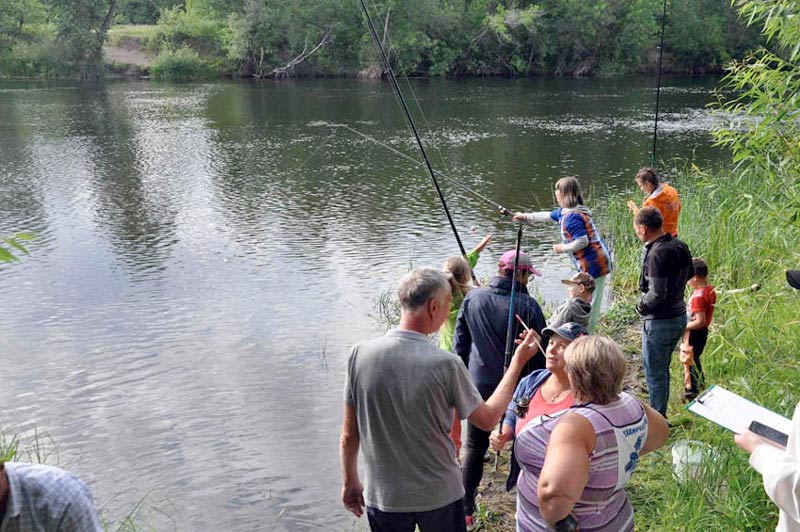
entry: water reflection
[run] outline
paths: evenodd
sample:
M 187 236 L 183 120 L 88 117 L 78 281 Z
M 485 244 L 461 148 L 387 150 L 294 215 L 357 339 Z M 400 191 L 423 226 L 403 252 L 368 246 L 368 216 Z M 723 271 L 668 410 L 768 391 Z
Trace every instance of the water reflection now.
M 0 292 L 6 302 L 0 317 L 0 350 L 8 385 L 0 389 L 0 422 L 26 436 L 44 430 L 58 443 L 58 461 L 86 478 L 111 519 L 122 517 L 147 494 L 148 520 L 158 530 L 290 530 L 358 528 L 339 503 L 338 428 L 340 422 L 342 366 L 352 342 L 381 332 L 372 319 L 374 301 L 411 265 L 436 264 L 458 251 L 428 177 L 420 167 L 335 124 L 345 124 L 414 157 L 419 157 L 388 86 L 378 82 L 323 80 L 281 83 L 236 82 L 189 85 L 115 83 L 104 86 L 10 83 L 0 86 L 0 234 L 29 228 L 40 234 L 24 264 L 2 268 Z M 638 80 L 532 80 L 412 81 L 414 109 L 436 168 L 511 209 L 551 208 L 553 181 L 564 174 L 578 174 L 586 186 L 629 188 L 634 170 L 649 160 L 652 82 Z M 689 157 L 703 167 L 720 156 L 708 147 L 707 81 L 675 79 L 664 93 L 661 153 Z M 472 247 L 489 231 L 496 241 L 478 262 L 478 276 L 491 276 L 500 253 L 513 246 L 515 228 L 490 205 L 445 182 L 443 187 L 465 246 Z M 556 226 L 528 229 L 523 244 L 548 276 L 531 287 L 555 304 L 565 293 L 557 280 L 570 272 L 566 260 L 549 252 L 557 233 Z

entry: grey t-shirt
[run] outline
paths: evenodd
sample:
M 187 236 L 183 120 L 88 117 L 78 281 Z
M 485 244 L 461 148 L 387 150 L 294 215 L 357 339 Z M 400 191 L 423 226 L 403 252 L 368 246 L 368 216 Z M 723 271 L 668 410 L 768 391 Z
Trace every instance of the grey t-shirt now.
M 437 348 L 422 333 L 394 330 L 380 338 L 359 343 L 353 347 L 348 363 L 344 391 L 344 401 L 355 408 L 361 445 L 366 467 L 365 484 L 365 505 L 387 512 L 416 512 L 433 510 L 452 503 L 464 496 L 460 470 L 449 434 L 455 408 L 462 419 L 467 418 L 483 401 L 460 358 Z

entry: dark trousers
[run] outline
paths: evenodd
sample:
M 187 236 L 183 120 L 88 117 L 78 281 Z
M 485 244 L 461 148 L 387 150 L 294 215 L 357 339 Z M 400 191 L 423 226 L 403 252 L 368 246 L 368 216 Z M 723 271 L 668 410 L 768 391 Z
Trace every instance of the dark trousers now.
M 699 392 L 698 386 L 705 386 L 705 381 L 704 374 L 702 368 L 700 357 L 704 350 L 707 341 L 708 333 L 708 328 L 693 330 L 689 330 L 689 343 L 693 348 L 694 360 L 694 364 L 690 369 L 691 392 L 695 393 Z
M 490 432 L 484 431 L 472 424 L 468 422 L 467 431 L 467 437 L 464 445 L 465 453 L 463 468 L 463 479 L 465 491 L 464 502 L 464 511 L 465 515 L 472 515 L 475 510 L 475 497 L 477 489 L 482 479 L 485 454 L 489 447 L 489 440 Z
M 420 532 L 466 532 L 465 518 L 461 499 L 441 508 L 423 512 L 384 512 L 375 508 L 367 507 L 367 514 L 371 532 L 413 532 L 418 524 Z

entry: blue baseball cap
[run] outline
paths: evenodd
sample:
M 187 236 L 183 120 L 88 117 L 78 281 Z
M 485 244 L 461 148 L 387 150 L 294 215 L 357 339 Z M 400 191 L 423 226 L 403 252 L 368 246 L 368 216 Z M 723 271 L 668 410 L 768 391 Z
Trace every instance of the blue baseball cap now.
M 574 322 L 567 322 L 555 328 L 546 327 L 542 332 L 543 336 L 548 338 L 555 334 L 564 338 L 570 341 L 573 341 L 579 337 L 588 334 L 588 331 L 584 325 Z

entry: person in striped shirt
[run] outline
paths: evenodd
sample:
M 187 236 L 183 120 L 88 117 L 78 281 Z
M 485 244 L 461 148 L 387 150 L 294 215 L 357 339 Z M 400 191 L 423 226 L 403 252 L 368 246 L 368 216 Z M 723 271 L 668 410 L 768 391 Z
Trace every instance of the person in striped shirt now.
M 633 509 L 624 488 L 638 464 L 640 456 L 663 445 L 668 438 L 668 423 L 658 412 L 621 390 L 626 370 L 625 357 L 620 347 L 611 339 L 603 336 L 583 336 L 571 343 L 564 353 L 566 369 L 575 403 L 571 408 L 540 423 L 526 425 L 516 439 L 516 455 L 521 467 L 518 483 L 517 529 L 523 532 L 550 530 L 564 520 L 576 520 L 580 531 L 633 531 Z
M 569 254 L 577 271 L 588 273 L 595 280 L 595 285 L 588 325 L 589 333 L 593 331 L 600 314 L 605 279 L 612 269 L 612 257 L 591 217 L 591 211 L 584 205 L 580 183 L 576 177 L 568 176 L 560 179 L 555 184 L 554 193 L 555 199 L 559 207 L 552 211 L 533 212 L 529 213 L 516 212 L 513 216 L 514 220 L 532 225 L 543 222 L 556 222 L 560 224 L 561 242 L 553 244 L 552 249 L 555 254 L 565 253 Z

